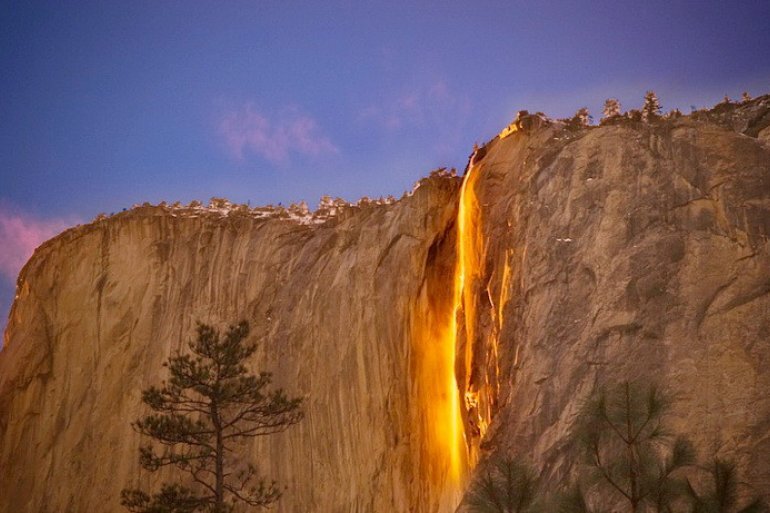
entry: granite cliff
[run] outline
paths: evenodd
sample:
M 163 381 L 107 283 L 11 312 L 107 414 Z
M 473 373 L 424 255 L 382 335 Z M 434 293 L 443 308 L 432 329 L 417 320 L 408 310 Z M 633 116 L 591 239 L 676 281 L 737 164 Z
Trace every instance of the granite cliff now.
M 143 207 L 67 231 L 41 246 L 22 271 L 0 358 L 0 512 L 118 512 L 121 487 L 156 482 L 160 477 L 140 473 L 136 453 L 141 440 L 128 424 L 142 413 L 141 390 L 163 378 L 161 363 L 192 336 L 196 320 L 221 324 L 244 318 L 251 322 L 253 339 L 261 344 L 252 366 L 274 372 L 275 383 L 306 399 L 306 420 L 287 432 L 257 441 L 248 451 L 264 473 L 289 487 L 276 511 L 353 512 L 448 512 L 456 508 L 471 468 L 490 454 L 506 452 L 531 459 L 554 484 L 570 472 L 569 430 L 580 404 L 597 384 L 629 378 L 656 379 L 669 385 L 688 406 L 675 420 L 677 427 L 692 434 L 700 450 L 736 457 L 746 478 L 763 491 L 770 490 L 770 263 L 770 97 L 652 124 L 624 120 L 578 131 L 536 116 L 526 117 L 473 154 L 464 182 L 443 172 L 424 180 L 413 193 L 394 203 L 335 206 L 333 216 L 268 215 L 246 209 Z
M 560 482 L 575 466 L 567 434 L 582 404 L 597 385 L 632 379 L 658 382 L 670 387 L 681 408 L 672 428 L 693 437 L 702 456 L 716 455 L 738 459 L 745 478 L 761 493 L 770 494 L 770 374 L 765 370 L 770 358 L 770 198 L 770 97 L 742 107 L 728 106 L 656 124 L 622 122 L 575 132 L 549 127 L 492 142 L 466 182 L 466 201 L 477 209 L 473 271 L 464 305 L 474 323 L 458 346 L 465 363 L 459 372 L 461 389 L 479 408 L 469 408 L 482 428 L 474 443 L 482 454 L 505 452 L 533 461 L 551 484 Z

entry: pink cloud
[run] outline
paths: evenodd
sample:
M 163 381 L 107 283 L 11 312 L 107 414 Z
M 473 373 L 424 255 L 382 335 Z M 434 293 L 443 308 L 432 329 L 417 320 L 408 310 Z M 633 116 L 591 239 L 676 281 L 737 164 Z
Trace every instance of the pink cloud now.
M 249 152 L 258 155 L 274 163 L 285 163 L 292 154 L 316 157 L 339 153 L 338 149 L 322 131 L 314 119 L 294 108 L 284 110 L 272 120 L 258 110 L 250 103 L 237 110 L 229 112 L 221 119 L 218 129 L 231 155 L 241 161 Z
M 73 220 L 67 220 L 59 218 L 42 219 L 17 211 L 4 208 L 0 205 L 0 274 L 14 283 L 19 272 L 36 248 L 42 243 L 74 224 Z

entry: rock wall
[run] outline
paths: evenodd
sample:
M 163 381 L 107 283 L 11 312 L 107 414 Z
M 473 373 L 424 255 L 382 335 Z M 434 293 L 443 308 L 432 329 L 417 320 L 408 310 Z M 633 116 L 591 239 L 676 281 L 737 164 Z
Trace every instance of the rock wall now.
M 119 498 L 122 487 L 156 484 L 161 477 L 139 471 L 138 446 L 149 442 L 131 430 L 130 423 L 146 412 L 140 400 L 142 390 L 166 377 L 160 364 L 194 336 L 196 320 L 220 324 L 246 319 L 252 324 L 252 339 L 260 342 L 253 369 L 273 371 L 275 384 L 306 398 L 306 418 L 288 431 L 257 442 L 250 450 L 262 473 L 288 487 L 276 511 L 308 512 L 437 511 L 446 475 L 420 475 L 435 455 L 416 434 L 420 424 L 430 423 L 411 396 L 419 386 L 409 333 L 415 305 L 439 245 L 453 223 L 459 180 L 453 177 L 424 180 L 414 194 L 395 204 L 354 208 L 322 224 L 306 226 L 291 221 L 254 219 L 247 216 L 177 215 L 164 208 L 142 208 L 66 232 L 38 249 L 21 274 L 0 363 L 0 513 L 120 512 Z
M 556 127 L 518 132 L 504 140 L 493 140 L 472 171 L 469 193 L 478 205 L 483 245 L 471 286 L 475 292 L 471 299 L 477 328 L 459 351 L 470 359 L 462 381 L 465 395 L 479 398 L 480 406 L 469 419 L 469 428 L 491 422 L 484 438 L 471 440 L 483 455 L 506 453 L 527 458 L 543 471 L 550 489 L 564 482 L 575 462 L 569 444 L 570 428 L 581 406 L 597 384 L 634 379 L 670 386 L 680 407 L 671 427 L 692 436 L 702 456 L 717 454 L 737 459 L 744 478 L 761 493 L 770 494 L 770 277 L 770 146 L 756 138 L 706 122 L 683 118 L 649 125 L 627 121 L 573 132 Z M 758 115 L 768 117 L 770 97 Z

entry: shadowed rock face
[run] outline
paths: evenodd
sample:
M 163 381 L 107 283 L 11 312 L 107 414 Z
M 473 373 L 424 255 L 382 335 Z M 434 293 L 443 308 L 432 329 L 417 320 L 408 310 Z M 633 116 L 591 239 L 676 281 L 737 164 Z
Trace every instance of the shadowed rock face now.
M 137 451 L 141 441 L 128 424 L 142 414 L 141 390 L 162 380 L 161 363 L 193 335 L 196 321 L 221 323 L 247 318 L 260 348 L 252 366 L 274 372 L 276 384 L 306 398 L 307 418 L 299 425 L 245 449 L 267 475 L 290 487 L 277 511 L 348 512 L 449 511 L 452 498 L 441 456 L 422 435 L 431 432 L 419 360 L 431 351 L 414 326 L 451 315 L 458 180 L 437 177 L 424 181 L 415 194 L 392 205 L 358 208 L 317 226 L 239 216 L 175 215 L 161 208 L 144 208 L 69 231 L 40 247 L 23 271 L 0 359 L 0 512 L 120 511 L 119 489 L 160 480 L 138 470 Z M 737 457 L 746 478 L 761 490 L 770 490 L 770 246 L 770 146 L 763 141 L 766 98 L 743 109 L 753 118 L 743 124 L 737 111 L 648 125 L 626 122 L 574 132 L 551 126 L 528 129 L 491 142 L 478 155 L 467 190 L 478 208 L 473 227 L 479 237 L 477 264 L 468 274 L 457 326 L 474 328 L 457 339 L 459 396 L 474 399 L 462 416 L 473 457 L 502 451 L 531 458 L 556 485 L 572 468 L 568 441 L 569 429 L 581 404 L 597 383 L 650 378 L 672 386 L 682 405 L 673 427 L 690 433 L 701 450 Z

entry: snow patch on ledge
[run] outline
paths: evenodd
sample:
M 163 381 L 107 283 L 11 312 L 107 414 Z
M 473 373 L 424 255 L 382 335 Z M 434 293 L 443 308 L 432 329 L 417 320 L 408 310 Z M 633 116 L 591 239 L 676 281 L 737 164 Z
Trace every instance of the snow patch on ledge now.
M 389 205 L 397 201 L 393 196 L 373 199 L 365 197 L 353 203 L 348 202 L 340 198 L 333 198 L 324 195 L 320 200 L 318 208 L 312 212 L 305 201 L 293 203 L 287 207 L 280 205 L 271 205 L 251 207 L 250 205 L 233 203 L 224 198 L 213 198 L 206 205 L 196 199 L 188 204 L 162 202 L 156 205 L 147 202 L 140 204 L 135 204 L 129 209 L 125 209 L 121 212 L 108 215 L 103 213 L 99 214 L 93 219 L 93 223 L 100 222 L 116 215 L 126 214 L 142 208 L 154 208 L 163 210 L 173 217 L 214 217 L 218 218 L 233 217 L 246 217 L 254 219 L 280 219 L 307 226 L 322 224 L 328 220 L 337 217 L 346 211 L 374 205 Z
M 400 199 L 390 195 L 384 197 L 372 198 L 365 196 L 354 202 L 349 202 L 339 197 L 333 198 L 327 195 L 321 197 L 317 209 L 313 212 L 305 201 L 293 203 L 287 207 L 280 204 L 253 207 L 248 204 L 233 203 L 225 198 L 213 197 L 206 205 L 196 199 L 187 204 L 162 202 L 155 204 L 148 202 L 134 204 L 131 208 L 110 214 L 100 213 L 90 223 L 97 223 L 115 216 L 127 215 L 140 209 L 158 209 L 171 216 L 191 218 L 202 217 L 228 218 L 247 217 L 253 219 L 271 219 L 284 220 L 306 226 L 319 225 L 344 213 L 372 207 L 388 206 L 411 196 L 427 181 L 457 177 L 456 169 L 439 168 L 433 171 L 426 177 L 415 183 L 411 191 L 404 193 Z

